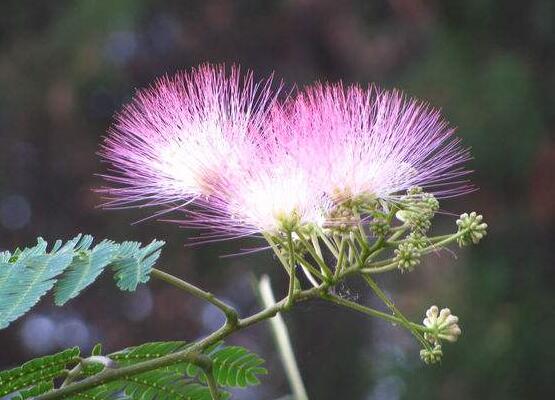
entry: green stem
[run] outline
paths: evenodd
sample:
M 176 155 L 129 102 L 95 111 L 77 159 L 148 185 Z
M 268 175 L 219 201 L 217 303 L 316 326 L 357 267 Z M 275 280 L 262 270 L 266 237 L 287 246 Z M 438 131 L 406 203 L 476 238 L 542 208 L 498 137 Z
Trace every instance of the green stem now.
M 382 265 L 384 266 L 379 266 L 378 263 L 374 264 L 371 264 L 372 266 L 368 268 L 364 268 L 360 270 L 361 273 L 366 274 L 377 274 L 387 272 L 398 268 L 398 262 L 393 259 L 389 259 L 383 264 Z
M 293 305 L 294 301 L 295 281 L 296 276 L 295 275 L 295 266 L 294 247 L 291 232 L 288 232 L 287 241 L 289 256 L 290 263 L 289 264 L 291 273 L 290 276 L 289 286 L 286 307 L 289 308 Z
M 207 383 L 211 396 L 213 400 L 220 400 L 220 395 L 217 382 L 215 378 L 211 369 L 206 371 L 205 370 L 206 379 Z
M 318 238 L 318 237 L 314 231 L 312 231 L 310 235 L 310 238 L 313 246 L 319 257 L 323 260 L 324 258 L 320 245 Z
M 391 312 L 399 318 L 401 324 L 412 333 L 415 338 L 421 343 L 424 348 L 430 349 L 430 345 L 422 336 L 411 324 L 411 323 L 398 309 L 395 305 L 379 287 L 375 281 L 371 277 L 367 275 L 362 275 L 364 279 L 372 290 L 384 303 L 390 310 Z
M 272 306 L 268 307 L 253 315 L 238 321 L 237 325 L 234 326 L 227 324 L 211 334 L 181 351 L 177 352 L 151 360 L 146 361 L 120 368 L 114 369 L 109 368 L 100 373 L 79 381 L 36 397 L 35 400 L 48 400 L 61 399 L 80 392 L 93 388 L 97 386 L 156 369 L 166 367 L 178 363 L 186 361 L 198 365 L 203 362 L 204 358 L 198 354 L 209 346 L 214 344 L 224 339 L 236 331 L 243 329 L 272 317 L 279 313 L 287 310 L 285 298 Z M 294 303 L 308 300 L 320 297 L 325 285 L 295 293 L 294 298 Z
M 444 235 L 441 235 L 428 238 L 427 239 L 428 242 L 432 244 L 436 244 L 437 246 L 437 243 L 450 238 L 454 235 L 452 234 L 448 234 Z M 403 240 L 388 240 L 385 244 L 389 247 L 396 247 L 400 244 L 404 242 Z
M 397 268 L 397 264 L 394 260 L 394 258 L 388 258 L 390 259 L 383 260 L 370 264 L 366 268 L 362 268 L 360 271 L 365 274 L 375 274 L 387 272 L 393 270 Z M 442 247 L 455 241 L 460 237 L 466 234 L 466 229 L 453 235 L 445 235 L 437 238 L 443 238 L 443 239 L 431 245 L 426 247 L 420 251 L 420 255 L 426 255 L 435 251 Z
M 65 379 L 64 380 L 61 385 L 61 387 L 64 387 L 70 384 L 80 375 L 83 368 L 83 364 L 82 361 L 78 361 L 80 362 L 74 367 L 70 370 L 68 372 Z
M 353 213 L 357 219 L 358 230 L 356 233 L 356 237 L 363 251 L 368 250 L 368 244 L 366 238 L 367 238 L 366 233 L 362 224 L 362 221 L 360 215 L 355 208 L 354 210 L 353 208 Z
M 334 256 L 337 260 L 339 256 L 339 255 L 337 247 L 332 244 L 332 243 L 327 237 L 320 227 L 316 227 L 315 229 L 317 229 L 319 237 L 320 237 L 326 246 Z
M 301 232 L 297 231 L 294 233 L 296 233 L 303 244 L 308 251 L 315 260 L 320 268 L 323 274 L 328 278 L 332 276 L 331 270 L 328 267 L 325 263 L 323 259 L 317 253 L 314 248 L 308 241 Z
M 341 241 L 339 248 L 339 255 L 337 261 L 337 263 L 334 274 L 334 278 L 337 279 L 340 275 L 344 267 L 345 249 L 346 243 L 344 237 Z
M 348 239 L 347 239 L 349 246 L 353 254 L 353 256 L 357 263 L 357 265 L 363 265 L 365 261 L 365 260 L 362 259 L 354 242 L 351 237 Z
M 289 264 L 287 260 L 285 258 L 275 242 L 274 241 L 271 236 L 264 232 L 262 233 L 264 237 L 269 244 L 281 263 L 284 267 L 289 275 L 291 275 L 291 272 L 289 268 Z
M 324 281 L 324 276 L 312 265 L 305 259 L 301 256 L 297 255 L 295 255 L 297 262 L 302 265 L 301 266 L 305 268 L 311 273 L 317 277 L 322 281 Z
M 153 268 L 151 272 L 151 276 L 170 284 L 177 288 L 186 292 L 194 296 L 210 303 L 222 311 L 227 319 L 227 323 L 231 325 L 236 325 L 239 318 L 237 311 L 232 307 L 221 300 L 211 293 L 203 290 L 189 283 L 163 271 Z
M 429 345 L 421 336 L 422 327 L 407 320 L 399 311 L 369 276 L 363 275 L 364 279 L 374 291 L 390 309 L 393 315 L 386 314 L 328 294 L 329 282 L 324 282 L 319 286 L 304 290 L 295 291 L 295 257 L 291 256 L 288 261 L 270 236 L 265 235 L 268 242 L 290 275 L 290 283 L 288 296 L 280 301 L 246 318 L 239 318 L 236 310 L 210 293 L 171 275 L 156 269 L 151 270 L 153 276 L 212 304 L 221 310 L 227 317 L 226 323 L 219 329 L 183 350 L 154 359 L 119 368 L 108 368 L 97 374 L 79 381 L 69 382 L 65 386 L 36 397 L 35 400 L 47 400 L 62 399 L 98 386 L 153 370 L 184 362 L 188 362 L 201 366 L 206 360 L 202 353 L 206 348 L 226 338 L 236 332 L 273 317 L 280 313 L 288 310 L 296 303 L 317 298 L 324 298 L 329 301 L 363 313 L 369 315 L 378 317 L 406 326 L 428 349 Z M 338 246 L 334 246 L 322 233 L 321 237 L 323 242 L 328 246 L 338 261 L 338 266 L 341 270 L 332 283 L 337 283 L 348 275 L 361 271 L 366 263 L 383 250 L 383 241 L 378 240 L 371 248 L 358 255 L 357 265 L 346 268 L 342 268 L 344 257 L 339 261 L 341 254 L 345 255 L 345 249 L 338 254 Z M 456 240 L 463 232 L 437 242 L 436 246 L 441 246 Z M 399 229 L 389 238 L 394 240 L 403 234 L 406 229 Z M 294 250 L 291 235 L 286 242 L 292 255 Z M 214 384 L 211 392 L 214 398 Z M 432 251 L 431 245 L 426 251 Z
M 393 315 L 382 312 L 362 305 L 358 303 L 347 300 L 338 296 L 327 294 L 329 295 L 323 295 L 322 298 L 328 301 L 336 304 L 359 312 L 370 316 L 379 318 L 396 324 L 403 325 L 403 321 L 399 318 Z M 428 330 L 426 327 L 409 321 L 410 325 L 415 329 L 425 332 Z

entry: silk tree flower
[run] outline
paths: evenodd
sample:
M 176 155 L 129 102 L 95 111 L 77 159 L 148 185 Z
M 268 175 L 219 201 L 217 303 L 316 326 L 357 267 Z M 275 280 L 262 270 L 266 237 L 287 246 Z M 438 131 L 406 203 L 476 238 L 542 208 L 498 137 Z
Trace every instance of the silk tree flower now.
M 379 198 L 387 200 L 394 200 L 411 187 L 422 187 L 439 197 L 446 197 L 464 193 L 469 190 L 468 185 L 459 178 L 467 173 L 462 166 L 470 157 L 468 151 L 462 148 L 458 139 L 454 138 L 454 131 L 442 118 L 440 112 L 421 102 L 408 98 L 399 91 L 383 91 L 375 87 L 364 89 L 358 86 L 345 87 L 341 84 L 317 84 L 302 91 L 289 107 L 289 115 L 282 123 L 288 127 L 282 130 L 280 139 L 293 155 L 303 162 L 304 168 L 315 174 L 323 189 L 338 202 L 360 198 Z
M 213 232 L 211 238 L 222 238 L 244 236 L 260 233 L 277 235 L 302 229 L 316 225 L 321 226 L 332 204 L 327 196 L 322 192 L 319 182 L 315 181 L 313 176 L 303 169 L 299 161 L 286 152 L 279 142 L 268 140 L 261 144 L 258 154 L 249 160 L 247 164 L 228 175 L 228 179 L 220 181 L 217 194 L 203 205 L 203 209 L 197 212 L 189 211 L 190 216 L 184 224 Z
M 198 199 L 202 200 L 212 195 L 218 183 L 258 152 L 260 131 L 266 123 L 269 108 L 275 100 L 275 95 L 270 88 L 270 80 L 256 84 L 251 73 L 241 76 L 239 67 L 232 67 L 229 74 L 224 66 L 203 65 L 196 69 L 159 79 L 150 88 L 138 91 L 131 103 L 116 117 L 116 122 L 110 130 L 100 153 L 104 160 L 110 162 L 111 170 L 105 177 L 112 186 L 101 191 L 111 199 L 106 206 L 111 207 L 146 205 L 175 205 L 179 207 Z
M 308 225 L 323 225 L 325 217 L 332 221 L 333 203 L 362 198 L 397 199 L 402 191 L 414 186 L 435 187 L 434 193 L 446 196 L 463 192 L 468 187 L 453 180 L 466 173 L 461 166 L 469 157 L 438 112 L 423 104 L 406 98 L 398 92 L 384 92 L 372 87 L 366 90 L 356 86 L 317 85 L 305 90 L 284 105 L 276 101 L 276 95 L 270 88 L 270 81 L 255 83 L 250 73 L 242 77 L 236 67 L 228 75 L 224 67 L 205 65 L 191 72 L 160 79 L 152 87 L 138 92 L 133 101 L 118 115 L 100 154 L 112 165 L 111 172 L 105 176 L 112 186 L 104 191 L 111 199 L 109 207 L 156 205 L 163 206 L 163 212 L 192 203 L 182 224 L 208 230 L 216 238 L 241 236 L 255 233 L 292 231 Z
M 160 205 L 169 210 L 193 203 L 186 211 L 187 218 L 176 222 L 208 231 L 211 238 L 235 237 L 260 232 L 278 232 L 311 223 L 319 223 L 327 203 L 314 181 L 272 136 L 265 134 L 276 127 L 271 118 L 282 114 L 282 106 L 276 102 L 276 95 L 270 88 L 270 80 L 256 84 L 251 74 L 241 77 L 238 68 L 232 68 L 229 76 L 224 68 L 205 65 L 189 73 L 180 73 L 173 77 L 160 79 L 150 88 L 139 92 L 118 117 L 110 131 L 100 155 L 112 165 L 112 172 L 106 176 L 113 186 L 103 191 L 111 198 L 108 207 L 147 205 Z

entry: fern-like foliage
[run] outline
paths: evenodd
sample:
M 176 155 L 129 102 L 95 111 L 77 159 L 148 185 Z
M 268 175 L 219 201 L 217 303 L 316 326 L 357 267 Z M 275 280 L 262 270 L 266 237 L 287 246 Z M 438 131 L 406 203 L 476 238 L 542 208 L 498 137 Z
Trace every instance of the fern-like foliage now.
M 212 372 L 219 385 L 225 387 L 243 387 L 258 385 L 260 381 L 258 376 L 267 374 L 266 368 L 262 367 L 264 360 L 254 353 L 240 346 L 224 346 L 221 342 L 208 348 L 203 353 L 212 360 Z M 155 359 L 184 349 L 189 345 L 184 342 L 176 341 L 174 342 L 153 342 L 126 349 L 108 356 L 122 366 Z M 203 383 L 207 383 L 203 371 L 200 367 L 190 363 L 179 363 L 167 368 L 173 371 L 181 372 L 192 378 L 197 378 Z
M 165 367 L 116 381 L 75 395 L 71 398 L 77 400 L 105 400 L 119 398 L 118 396 L 135 400 L 166 399 L 203 400 L 212 400 L 207 384 L 204 370 L 200 367 L 188 362 L 182 362 Z M 203 354 L 209 357 L 213 362 L 212 371 L 219 385 L 224 388 L 245 387 L 259 384 L 259 375 L 267 374 L 267 370 L 262 367 L 263 361 L 260 357 L 246 349 L 238 346 L 225 346 L 220 342 L 204 350 Z M 120 368 L 155 359 L 186 349 L 190 344 L 180 341 L 171 342 L 154 342 L 132 347 L 107 355 Z M 227 399 L 231 396 L 228 391 L 220 391 L 220 399 Z
M 53 355 L 50 355 L 32 360 L 27 362 L 21 366 L 13 369 L 0 372 L 0 397 L 19 391 L 20 397 L 25 398 L 35 396 L 50 389 L 47 389 L 53 385 L 53 379 L 62 376 L 66 373 L 68 365 L 74 364 L 78 363 L 80 351 L 75 347 Z
M 91 248 L 94 239 L 89 235 L 79 235 L 64 244 L 58 240 L 50 250 L 47 249 L 47 242 L 39 238 L 36 246 L 22 250 L 0 253 L 0 329 L 4 328 L 31 309 L 43 296 L 54 287 L 56 305 L 62 305 L 79 294 L 84 289 L 94 282 L 107 267 L 114 269 L 117 286 L 122 290 L 134 291 L 138 284 L 147 282 L 152 268 L 159 256 L 164 242 L 156 240 L 143 248 L 139 242 L 125 242 L 118 244 L 112 241 L 105 240 Z
M 205 385 L 186 380 L 180 375 L 174 372 L 162 371 L 156 371 L 143 374 L 136 375 L 127 379 L 109 383 L 69 396 L 64 399 L 69 400 L 152 400 L 213 400 L 209 390 Z M 220 400 L 226 400 L 230 398 L 230 394 L 224 391 L 220 391 Z
M 183 341 L 169 341 L 167 342 L 152 342 L 133 347 L 130 347 L 125 349 L 108 355 L 111 360 L 115 361 L 119 367 L 129 366 L 137 363 L 151 360 L 183 350 L 189 346 L 189 344 Z
M 136 242 L 124 242 L 119 246 L 116 257 L 113 261 L 112 267 L 115 272 L 115 278 L 120 289 L 126 291 L 135 291 L 139 283 L 146 283 L 149 279 L 150 272 L 153 266 L 156 262 L 160 254 L 160 249 L 166 242 L 154 241 L 152 243 L 142 248 L 140 243 Z
M 51 381 L 47 382 L 41 382 L 36 385 L 20 391 L 17 395 L 12 398 L 14 400 L 23 400 L 35 398 L 35 397 L 50 391 L 54 389 L 54 383 Z
M 130 376 L 73 394 L 65 399 L 84 400 L 111 400 L 115 399 L 148 400 L 158 399 L 165 400 L 179 399 L 186 400 L 212 400 L 203 369 L 189 362 L 182 362 L 139 374 Z M 13 369 L 0 372 L 0 397 L 8 395 L 12 398 L 22 400 L 35 397 L 54 388 L 54 380 L 66 376 L 69 370 L 81 361 L 79 348 L 71 348 L 59 353 L 35 359 Z M 265 362 L 257 355 L 242 347 L 236 346 L 226 346 L 221 343 L 217 343 L 202 352 L 212 360 L 212 372 L 220 387 L 229 388 L 253 386 L 260 383 L 258 376 L 268 373 L 261 365 Z M 186 349 L 190 344 L 180 341 L 172 342 L 155 342 L 129 348 L 107 355 L 117 368 L 122 368 L 143 362 L 156 359 Z M 86 363 L 77 379 L 82 379 L 103 372 L 105 366 L 101 364 Z M 224 400 L 232 397 L 228 391 L 220 390 L 220 399 Z M 101 346 L 96 345 L 92 355 L 98 355 Z
M 257 385 L 260 383 L 258 376 L 267 374 L 266 368 L 262 367 L 264 360 L 257 355 L 242 347 L 238 346 L 218 346 L 205 352 L 213 361 L 213 367 L 212 372 L 219 385 L 227 387 L 238 387 L 242 388 Z M 192 364 L 188 364 L 185 371 L 187 375 L 192 377 L 199 376 L 200 381 L 206 382 L 202 371 L 199 367 Z
M 117 250 L 117 245 L 113 242 L 105 240 L 98 244 L 94 248 L 90 249 L 93 239 L 91 235 L 85 235 L 78 241 L 73 250 L 74 255 L 71 263 L 65 271 L 63 276 L 59 279 L 57 287 L 55 289 L 55 304 L 61 306 L 71 299 L 75 297 L 85 288 L 94 282 L 98 276 L 102 273 L 107 265 L 113 260 Z
M 53 287 L 56 281 L 56 277 L 68 267 L 72 260 L 72 253 L 68 250 L 74 246 L 70 243 L 62 247 L 58 240 L 50 253 L 46 253 L 47 243 L 40 238 L 36 246 L 22 251 L 17 251 L 13 255 L 8 252 L 0 254 L 0 329 L 7 327 L 9 323 L 21 316 L 37 303 L 39 299 Z

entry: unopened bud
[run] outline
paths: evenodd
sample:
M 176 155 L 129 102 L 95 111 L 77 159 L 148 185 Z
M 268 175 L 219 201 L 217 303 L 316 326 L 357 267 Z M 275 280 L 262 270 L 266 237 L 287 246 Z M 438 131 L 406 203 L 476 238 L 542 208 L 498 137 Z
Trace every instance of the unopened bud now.
M 420 352 L 420 356 L 423 361 L 427 364 L 434 364 L 440 362 L 443 355 L 442 348 L 441 350 L 441 345 L 437 344 L 432 350 L 422 349 Z
M 448 308 L 439 309 L 435 304 L 426 311 L 426 317 L 423 321 L 423 324 L 430 330 L 423 335 L 429 341 L 434 344 L 438 344 L 440 340 L 445 340 L 451 342 L 455 342 L 461 334 L 461 330 L 458 324 L 459 318 L 452 314 Z
M 476 213 L 477 212 L 472 212 L 469 214 L 465 213 L 461 215 L 459 219 L 457 219 L 456 223 L 458 227 L 458 232 L 464 232 L 457 240 L 460 247 L 466 246 L 472 243 L 477 244 L 487 233 L 487 229 L 488 225 L 483 222 L 483 216 Z
M 401 243 L 398 248 L 394 252 L 395 256 L 395 260 L 398 264 L 398 268 L 403 272 L 413 270 L 415 266 L 420 263 L 420 252 L 413 244 L 409 243 Z

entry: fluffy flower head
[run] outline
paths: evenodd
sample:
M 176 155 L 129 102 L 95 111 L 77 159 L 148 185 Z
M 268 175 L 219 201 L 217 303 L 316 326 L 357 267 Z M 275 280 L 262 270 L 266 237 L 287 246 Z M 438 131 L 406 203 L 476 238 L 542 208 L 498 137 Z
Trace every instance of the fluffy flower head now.
M 331 205 L 319 185 L 307 171 L 302 169 L 297 160 L 284 152 L 278 142 L 267 141 L 260 145 L 259 153 L 249 160 L 249 164 L 237 170 L 219 187 L 218 194 L 205 203 L 205 209 L 211 210 L 208 216 L 204 211 L 191 217 L 195 226 L 219 232 L 223 236 L 242 236 L 259 232 L 276 233 L 298 229 L 308 225 L 322 225 Z
M 111 129 L 101 152 L 102 157 L 112 164 L 112 172 L 106 177 L 114 186 L 104 191 L 112 198 L 111 205 L 184 203 L 198 198 L 212 195 L 220 180 L 240 167 L 242 163 L 257 151 L 257 137 L 266 117 L 268 104 L 274 101 L 268 83 L 255 84 L 250 73 L 241 78 L 239 68 L 233 67 L 229 75 L 223 66 L 204 65 L 187 73 L 179 73 L 172 77 L 161 78 L 150 88 L 138 92 L 133 100 L 117 117 L 116 122 Z
M 308 225 L 333 224 L 338 205 L 347 200 L 373 199 L 394 200 L 409 188 L 417 186 L 426 188 L 436 195 L 447 196 L 464 192 L 468 187 L 456 180 L 467 172 L 461 166 L 469 157 L 437 110 L 397 92 L 337 84 L 319 84 L 308 88 L 283 104 L 278 102 L 269 81 L 256 83 L 251 74 L 241 75 L 238 68 L 204 65 L 190 72 L 160 79 L 150 88 L 140 91 L 118 116 L 106 139 L 100 155 L 113 166 L 106 178 L 112 185 L 103 191 L 112 199 L 108 206 L 161 205 L 165 211 L 192 203 L 183 224 L 208 230 L 216 238 L 248 235 L 259 232 L 290 232 Z M 343 204 L 350 213 L 350 205 Z
M 463 184 L 449 183 L 466 172 L 460 167 L 469 157 L 468 152 L 460 148 L 459 141 L 452 137 L 454 132 L 442 118 L 439 112 L 420 102 L 407 98 L 398 91 L 382 91 L 374 87 L 366 89 L 356 86 L 345 87 L 341 84 L 318 84 L 301 92 L 290 107 L 288 124 L 283 123 L 286 128 L 281 130 L 281 139 L 294 155 L 304 163 L 304 167 L 316 175 L 324 190 L 339 201 L 365 196 L 391 199 L 413 186 L 428 188 L 437 195 L 449 196 L 463 192 L 468 188 Z

